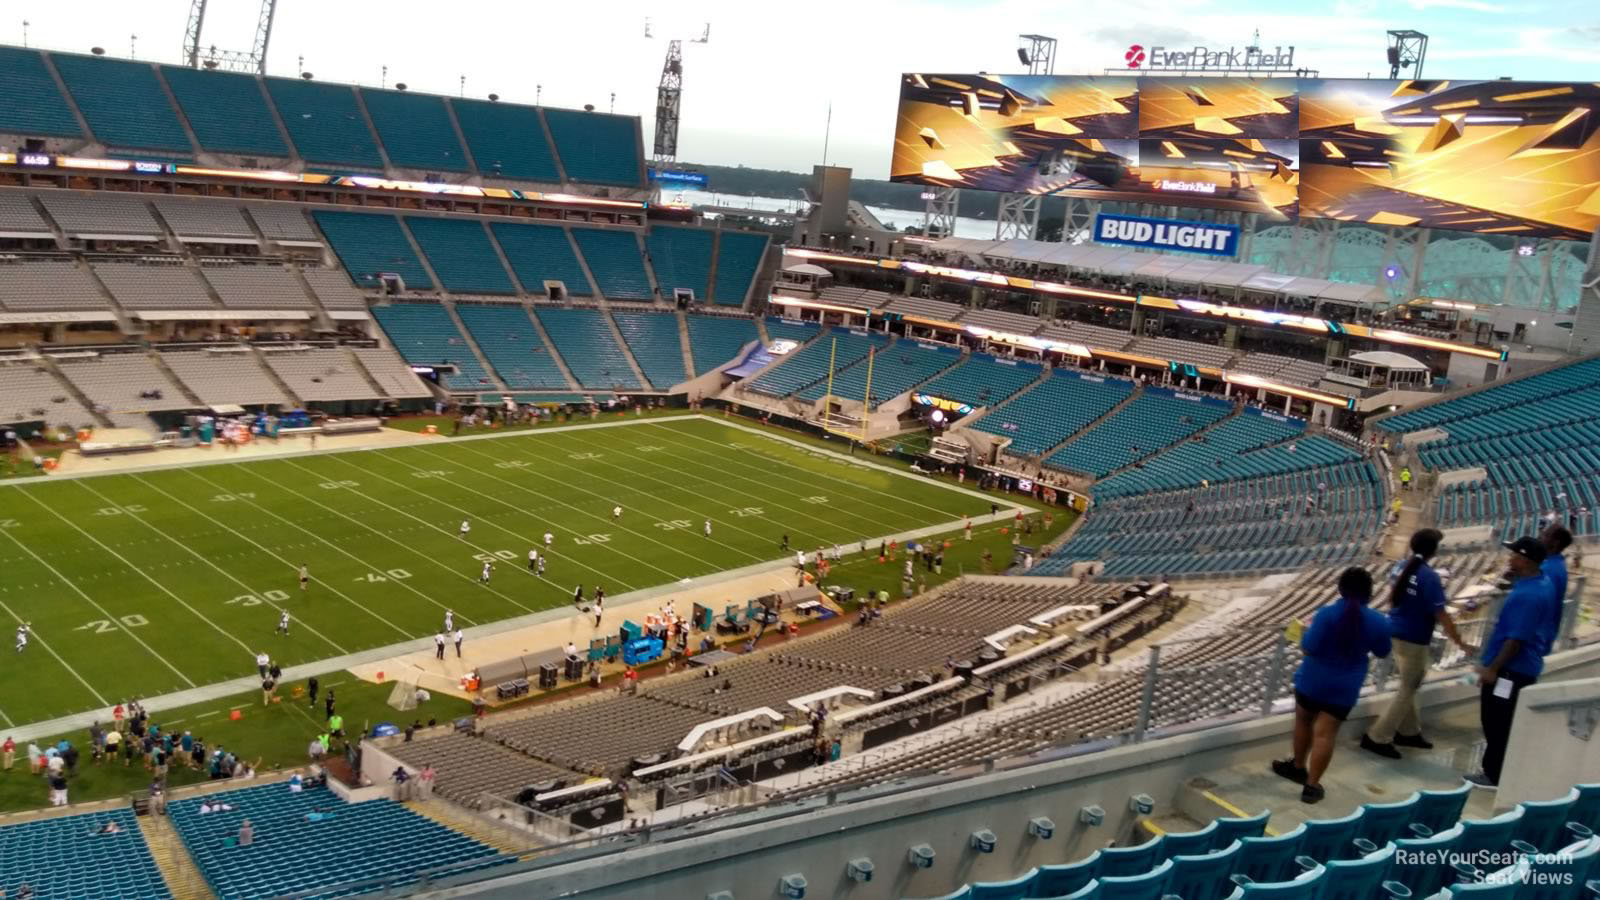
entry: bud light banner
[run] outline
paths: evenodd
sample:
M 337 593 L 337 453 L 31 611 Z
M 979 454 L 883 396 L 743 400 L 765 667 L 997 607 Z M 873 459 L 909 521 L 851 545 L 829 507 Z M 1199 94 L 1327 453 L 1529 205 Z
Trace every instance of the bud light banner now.
M 1222 256 L 1234 256 L 1237 251 L 1240 229 L 1236 226 L 1178 220 L 1137 217 L 1102 213 L 1097 215 L 1093 239 L 1098 243 L 1122 246 L 1168 250 Z

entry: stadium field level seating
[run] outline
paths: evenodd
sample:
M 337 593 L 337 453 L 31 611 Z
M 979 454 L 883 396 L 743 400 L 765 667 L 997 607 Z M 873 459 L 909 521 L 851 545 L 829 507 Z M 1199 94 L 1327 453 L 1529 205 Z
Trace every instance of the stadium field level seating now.
M 534 294 L 544 294 L 546 281 L 560 281 L 571 296 L 586 297 L 593 293 L 565 229 L 560 226 L 494 222 L 489 227 L 525 291 Z
M 704 301 L 710 297 L 709 281 L 714 232 L 703 229 L 656 225 L 647 234 L 646 243 L 658 283 L 664 297 L 672 297 L 676 289 L 692 289 L 695 299 Z
M 713 297 L 717 305 L 738 307 L 743 305 L 757 276 L 768 245 L 767 235 L 728 231 L 720 232 Z
M 17 897 L 20 886 L 27 884 L 38 899 L 80 897 L 171 898 L 171 894 L 144 840 L 132 809 L 125 808 L 39 820 L 0 828 L 0 889 L 6 897 Z M 109 822 L 121 830 L 113 834 L 98 833 Z
M 997 358 L 986 354 L 974 353 L 960 364 L 942 373 L 919 389 L 923 393 L 968 404 L 975 408 L 996 406 L 1038 378 L 1043 370 L 1038 364 Z
M 975 424 L 976 429 L 1011 439 L 1010 452 L 1022 455 L 1034 455 L 1049 449 L 1111 410 L 1133 391 L 1132 383 L 1124 380 L 1058 370 L 1046 381 L 994 409 Z
M 373 314 L 399 352 L 412 364 L 432 366 L 447 362 L 457 367 L 457 373 L 444 375 L 440 381 L 451 390 L 475 391 L 493 388 L 493 383 L 442 306 L 436 303 L 398 303 L 374 308 Z
M 686 316 L 696 376 L 701 375 L 735 359 L 741 349 L 748 344 L 760 340 L 753 318 L 691 314 Z
M 602 293 L 610 299 L 652 300 L 653 294 L 635 233 L 631 231 L 584 228 L 573 228 L 572 233 Z
M 642 388 L 628 363 L 623 351 L 617 343 L 602 318 L 602 310 L 587 308 L 541 307 L 535 307 L 535 313 L 569 369 L 584 389 L 620 389 L 636 390 Z
M 803 343 L 818 334 L 819 326 L 813 322 L 802 322 L 770 316 L 765 319 L 764 324 L 769 337 L 774 340 L 790 340 Z
M 1233 410 L 1228 403 L 1190 394 L 1182 394 L 1159 388 L 1146 388 L 1128 406 L 1098 426 L 1069 443 L 1046 460 L 1047 465 L 1102 477 L 1117 469 L 1150 455 L 1187 437 L 1229 414 Z
M 456 311 L 477 344 L 503 381 L 512 389 L 567 389 L 571 387 L 552 354 L 538 333 L 524 308 L 518 304 L 489 304 L 463 303 L 457 305 Z
M 354 282 L 365 287 L 372 287 L 379 273 L 396 273 L 402 277 L 408 289 L 419 290 L 433 289 L 432 282 L 413 251 L 397 219 L 393 215 L 314 210 L 313 216 Z
M 893 398 L 959 361 L 961 354 L 958 349 L 902 339 L 882 348 L 868 360 L 863 358 L 835 376 L 832 387 L 835 396 L 852 400 L 862 400 L 870 388 L 871 398 L 870 407 L 876 409 L 883 401 Z M 801 400 L 819 399 L 828 388 L 824 380 L 796 394 Z
M 516 290 L 494 251 L 482 223 L 476 220 L 407 216 L 404 221 L 445 288 L 457 292 L 510 295 Z
M 872 347 L 881 347 L 887 343 L 881 335 L 861 333 L 842 328 L 833 328 L 816 341 L 793 352 L 750 382 L 750 390 L 779 397 L 786 396 L 826 380 L 831 362 L 836 373 L 842 371 L 865 357 Z M 816 395 L 827 388 L 824 383 Z
M 665 391 L 674 385 L 687 380 L 677 317 L 668 313 L 633 313 L 613 311 L 613 319 L 640 368 L 657 391 Z

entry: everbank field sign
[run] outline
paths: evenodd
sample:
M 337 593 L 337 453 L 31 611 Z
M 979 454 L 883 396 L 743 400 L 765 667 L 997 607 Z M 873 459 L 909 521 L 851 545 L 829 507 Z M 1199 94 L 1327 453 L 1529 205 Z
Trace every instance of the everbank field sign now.
M 1295 46 L 1276 46 L 1270 49 L 1257 47 L 1214 49 L 1203 46 L 1180 49 L 1171 49 L 1160 45 L 1149 46 L 1134 43 L 1124 55 L 1128 68 L 1141 68 L 1152 71 L 1167 70 L 1286 70 L 1294 68 Z

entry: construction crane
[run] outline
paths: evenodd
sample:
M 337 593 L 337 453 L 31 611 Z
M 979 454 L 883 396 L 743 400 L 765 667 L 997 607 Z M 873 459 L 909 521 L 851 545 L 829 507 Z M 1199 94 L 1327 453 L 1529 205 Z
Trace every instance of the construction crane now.
M 265 74 L 267 54 L 277 0 L 262 0 L 254 42 L 250 52 L 218 50 L 215 44 L 202 50 L 201 37 L 208 0 L 191 0 L 191 7 L 184 38 L 183 58 L 189 67 Z
M 676 159 L 683 79 L 682 39 L 673 39 L 669 41 L 658 88 L 652 161 L 658 169 L 673 164 Z M 700 37 L 691 39 L 691 43 L 705 44 L 709 42 L 710 24 L 706 23 Z M 653 38 L 650 20 L 646 18 L 644 36 L 648 39 Z

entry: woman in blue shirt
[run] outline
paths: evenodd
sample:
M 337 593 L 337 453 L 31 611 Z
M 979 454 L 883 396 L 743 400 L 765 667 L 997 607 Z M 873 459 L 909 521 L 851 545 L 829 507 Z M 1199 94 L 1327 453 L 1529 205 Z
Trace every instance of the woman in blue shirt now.
M 1361 739 L 1360 747 L 1385 758 L 1398 759 L 1402 757 L 1396 745 L 1430 750 L 1432 745 L 1422 736 L 1417 692 L 1431 663 L 1429 651 L 1436 623 L 1449 639 L 1470 658 L 1472 650 L 1464 643 L 1446 606 L 1446 599 L 1440 578 L 1429 563 L 1438 551 L 1443 535 L 1434 528 L 1415 532 L 1410 541 L 1411 556 L 1396 578 L 1389 597 L 1390 609 L 1388 617 L 1392 632 L 1392 650 L 1398 683 L 1395 696 Z
M 1390 652 L 1390 626 L 1381 614 L 1368 608 L 1374 586 L 1369 572 L 1353 566 L 1342 573 L 1338 583 L 1339 599 L 1316 611 L 1300 642 L 1304 657 L 1294 679 L 1296 701 L 1292 759 L 1273 761 L 1272 770 L 1282 777 L 1303 785 L 1302 803 L 1317 803 L 1326 795 L 1320 780 L 1330 761 L 1338 729 L 1355 705 L 1367 672 L 1369 654 L 1381 658 Z

